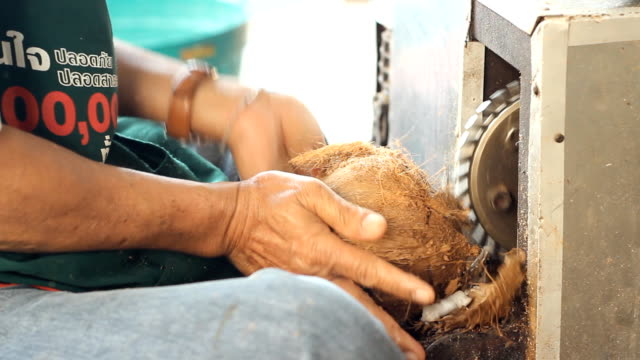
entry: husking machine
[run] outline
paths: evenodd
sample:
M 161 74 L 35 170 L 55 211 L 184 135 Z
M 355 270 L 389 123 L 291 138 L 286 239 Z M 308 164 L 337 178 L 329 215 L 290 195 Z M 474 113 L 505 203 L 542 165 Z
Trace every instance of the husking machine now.
M 395 0 L 393 17 L 379 25 L 380 59 L 374 140 L 383 145 L 399 139 L 442 187 L 447 186 L 470 211 L 473 226 L 468 238 L 497 253 L 517 246 L 527 251 L 526 319 L 528 332 L 526 345 L 517 357 L 531 359 L 640 359 L 640 113 L 640 1 L 608 0 L 453 0 L 441 1 Z

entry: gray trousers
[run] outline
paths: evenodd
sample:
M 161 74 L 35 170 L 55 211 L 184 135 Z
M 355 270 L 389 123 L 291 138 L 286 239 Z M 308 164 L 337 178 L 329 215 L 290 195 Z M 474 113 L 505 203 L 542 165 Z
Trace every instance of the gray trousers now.
M 275 269 L 266 269 L 244 278 L 174 286 L 81 293 L 51 292 L 22 287 L 0 289 L 0 359 L 276 359 L 404 359 L 403 354 L 386 333 L 381 323 L 370 315 L 365 308 L 332 283 L 315 277 L 299 276 Z

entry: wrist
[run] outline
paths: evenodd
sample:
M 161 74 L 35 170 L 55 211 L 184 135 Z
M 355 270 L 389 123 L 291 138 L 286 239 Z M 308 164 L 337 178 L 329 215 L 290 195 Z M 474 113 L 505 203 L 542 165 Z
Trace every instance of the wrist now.
M 228 182 L 223 182 L 212 184 L 198 184 L 180 194 L 178 200 L 170 202 L 167 226 L 159 235 L 165 241 L 159 241 L 158 237 L 153 240 L 154 244 L 150 247 L 182 252 L 204 257 L 213 257 L 227 255 L 228 249 L 226 235 L 236 208 L 238 183 Z
M 214 81 L 207 81 L 200 86 L 194 95 L 193 104 L 193 115 L 191 125 L 192 132 L 198 136 L 216 141 L 229 142 L 231 135 L 236 127 L 238 118 L 244 110 L 253 100 L 256 96 L 256 91 L 248 87 L 242 86 L 230 78 L 221 77 Z

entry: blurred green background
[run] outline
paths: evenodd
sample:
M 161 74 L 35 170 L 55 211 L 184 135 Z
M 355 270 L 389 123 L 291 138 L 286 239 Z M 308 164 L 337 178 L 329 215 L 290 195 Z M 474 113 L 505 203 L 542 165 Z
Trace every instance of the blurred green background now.
M 207 61 L 223 74 L 238 75 L 241 63 L 243 49 L 246 43 L 249 1 L 243 0 L 108 0 L 114 36 L 139 46 L 153 50 L 178 59 L 199 58 Z

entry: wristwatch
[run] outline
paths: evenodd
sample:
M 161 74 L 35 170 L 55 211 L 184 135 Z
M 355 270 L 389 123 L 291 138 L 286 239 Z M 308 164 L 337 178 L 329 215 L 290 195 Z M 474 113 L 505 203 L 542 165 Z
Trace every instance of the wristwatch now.
M 192 134 L 191 127 L 194 93 L 202 83 L 208 79 L 215 81 L 218 77 L 216 69 L 204 61 L 196 59 L 189 59 L 181 69 L 176 74 L 173 80 L 173 85 L 172 89 L 173 93 L 170 104 L 168 117 L 165 125 L 166 133 L 172 137 L 183 141 L 190 140 Z

